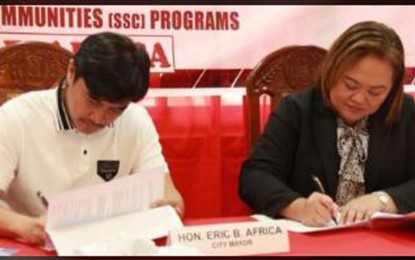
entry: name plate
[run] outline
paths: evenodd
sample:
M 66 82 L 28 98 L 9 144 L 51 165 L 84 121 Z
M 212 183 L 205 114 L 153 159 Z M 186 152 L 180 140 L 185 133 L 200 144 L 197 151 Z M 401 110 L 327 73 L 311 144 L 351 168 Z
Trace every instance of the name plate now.
M 266 222 L 245 222 L 226 224 L 205 225 L 201 226 L 186 227 L 170 231 L 169 240 L 171 245 L 178 245 L 197 248 L 200 252 L 209 255 L 254 255 L 284 252 L 289 252 L 289 242 L 287 230 L 287 226 L 285 220 L 274 220 Z

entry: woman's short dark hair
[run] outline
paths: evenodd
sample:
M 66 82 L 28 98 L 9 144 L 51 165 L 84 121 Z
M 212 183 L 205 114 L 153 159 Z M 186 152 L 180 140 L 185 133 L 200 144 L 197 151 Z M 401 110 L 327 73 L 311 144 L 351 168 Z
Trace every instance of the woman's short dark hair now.
M 337 38 L 328 52 L 323 62 L 318 80 L 318 85 L 327 104 L 331 106 L 329 95 L 330 91 L 337 83 L 341 75 L 358 61 L 369 55 L 374 55 L 390 63 L 393 69 L 393 85 L 391 90 L 383 105 L 388 111 L 385 120 L 386 124 L 392 124 L 398 121 L 401 114 L 403 95 L 403 81 L 405 72 L 404 53 L 403 45 L 399 37 L 395 31 L 384 24 L 373 21 L 364 21 L 353 25 Z
M 111 32 L 103 32 L 88 36 L 81 44 L 79 49 L 74 58 L 75 72 L 75 80 L 82 77 L 86 83 L 90 96 L 95 99 L 110 102 L 116 102 L 124 100 L 129 100 L 136 102 L 140 100 L 146 95 L 149 84 L 149 76 L 150 62 L 148 54 L 141 44 L 134 44 L 132 40 L 126 36 Z

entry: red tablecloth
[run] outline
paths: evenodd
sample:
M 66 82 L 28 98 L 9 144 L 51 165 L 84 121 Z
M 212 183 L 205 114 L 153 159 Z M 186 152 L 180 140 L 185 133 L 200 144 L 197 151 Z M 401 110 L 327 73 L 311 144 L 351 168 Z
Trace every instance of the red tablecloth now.
M 373 256 L 415 256 L 415 226 L 383 229 L 375 229 L 368 227 L 344 229 L 335 231 L 305 234 L 289 232 L 290 251 L 286 253 L 279 253 L 274 255 L 289 256 L 350 256 L 354 255 Z M 16 255 L 21 256 L 50 256 L 56 255 L 56 252 L 47 252 L 37 248 L 22 244 L 12 240 L 0 238 L 0 247 L 20 249 Z M 248 221 L 252 221 L 252 218 L 246 217 L 234 217 L 201 219 L 188 219 L 183 222 L 187 226 L 226 223 L 230 223 Z M 158 242 L 165 240 L 161 238 Z

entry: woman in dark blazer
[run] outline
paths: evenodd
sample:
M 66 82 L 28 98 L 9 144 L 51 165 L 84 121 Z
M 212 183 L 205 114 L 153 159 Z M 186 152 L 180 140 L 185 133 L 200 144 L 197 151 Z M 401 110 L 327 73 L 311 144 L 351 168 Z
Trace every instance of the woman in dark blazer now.
M 394 30 L 381 23 L 370 21 L 358 23 L 350 27 L 334 42 L 323 63 L 316 85 L 296 94 L 288 95 L 271 114 L 264 130 L 248 159 L 244 163 L 241 169 L 239 191 L 240 197 L 256 212 L 273 217 L 282 217 L 296 220 L 311 226 L 323 226 L 340 212 L 340 222 L 347 223 L 368 219 L 376 211 L 395 213 L 407 213 L 415 210 L 415 108 L 413 99 L 403 93 L 404 61 L 404 52 L 401 40 Z M 316 185 L 313 175 L 320 181 L 325 190 L 325 194 Z

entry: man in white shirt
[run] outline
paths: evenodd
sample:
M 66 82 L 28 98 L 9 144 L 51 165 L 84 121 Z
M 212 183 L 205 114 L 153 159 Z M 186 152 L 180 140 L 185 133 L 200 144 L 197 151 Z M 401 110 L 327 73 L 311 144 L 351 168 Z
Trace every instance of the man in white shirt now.
M 104 32 L 88 36 L 82 43 L 79 50 L 69 64 L 66 76 L 57 88 L 27 93 L 8 101 L 0 107 L 0 196 L 10 207 L 0 207 L 0 235 L 10 236 L 29 244 L 42 245 L 45 239 L 44 222 L 45 209 L 42 200 L 44 196 L 79 187 L 105 182 L 126 175 L 161 167 L 165 170 L 165 198 L 154 202 L 152 206 L 172 205 L 181 217 L 184 213 L 184 203 L 171 178 L 167 164 L 163 156 L 157 132 L 151 119 L 145 108 L 135 103 L 144 97 L 148 90 L 150 61 L 148 55 L 144 49 L 135 45 L 129 38 L 115 33 Z

